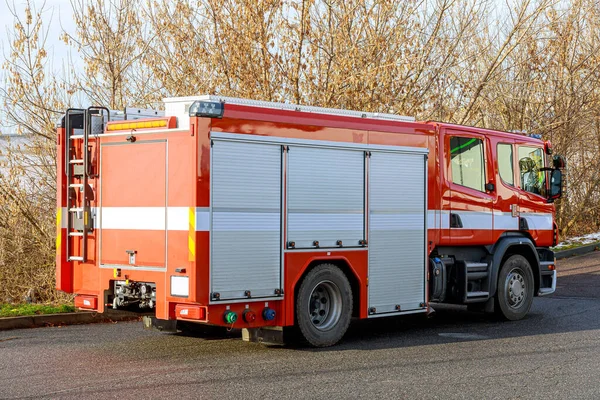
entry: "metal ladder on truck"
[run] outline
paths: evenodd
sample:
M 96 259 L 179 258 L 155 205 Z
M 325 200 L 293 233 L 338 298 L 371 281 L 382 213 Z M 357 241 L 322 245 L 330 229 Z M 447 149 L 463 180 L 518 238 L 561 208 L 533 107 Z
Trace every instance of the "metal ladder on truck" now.
M 65 116 L 65 172 L 68 187 L 67 204 L 67 229 L 68 237 L 66 243 L 67 261 L 88 262 L 88 235 L 93 229 L 93 222 L 90 213 L 90 201 L 94 199 L 94 193 L 87 180 L 92 177 L 90 140 L 96 140 L 99 134 L 103 133 L 105 123 L 110 120 L 110 111 L 104 107 L 90 107 L 86 109 L 67 109 Z M 71 239 L 81 238 L 79 253 L 75 253 L 75 247 Z

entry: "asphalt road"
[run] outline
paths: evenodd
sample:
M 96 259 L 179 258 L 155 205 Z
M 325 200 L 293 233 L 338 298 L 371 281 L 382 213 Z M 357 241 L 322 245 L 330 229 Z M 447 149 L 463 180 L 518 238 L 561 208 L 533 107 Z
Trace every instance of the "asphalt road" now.
M 353 324 L 345 340 L 336 347 L 319 350 L 293 347 L 269 348 L 258 344 L 242 342 L 238 337 L 194 337 L 143 330 L 141 322 L 85 325 L 0 332 L 0 398 L 104 398 L 165 399 L 198 398 L 202 399 L 307 398 L 428 398 L 527 399 L 531 398 L 600 399 L 600 252 L 559 261 L 559 285 L 556 295 L 546 298 L 536 298 L 531 312 L 525 320 L 514 322 L 499 322 L 461 307 L 441 307 L 434 318 L 418 317 L 361 321 Z

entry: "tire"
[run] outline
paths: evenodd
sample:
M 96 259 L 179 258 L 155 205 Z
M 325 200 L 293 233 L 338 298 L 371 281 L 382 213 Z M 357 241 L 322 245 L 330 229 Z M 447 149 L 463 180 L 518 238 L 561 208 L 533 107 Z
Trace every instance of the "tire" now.
M 315 347 L 325 347 L 334 345 L 343 337 L 348 328 L 351 319 L 353 303 L 353 298 L 350 284 L 345 274 L 337 266 L 330 264 L 320 264 L 310 271 L 303 280 L 297 294 L 295 310 L 297 325 L 301 335 L 308 344 Z
M 529 311 L 533 302 L 534 292 L 534 279 L 532 270 L 530 265 L 526 258 L 520 255 L 511 255 L 503 264 L 498 277 L 498 285 L 495 300 L 496 298 L 495 310 L 498 316 L 504 319 L 514 321 L 522 319 Z

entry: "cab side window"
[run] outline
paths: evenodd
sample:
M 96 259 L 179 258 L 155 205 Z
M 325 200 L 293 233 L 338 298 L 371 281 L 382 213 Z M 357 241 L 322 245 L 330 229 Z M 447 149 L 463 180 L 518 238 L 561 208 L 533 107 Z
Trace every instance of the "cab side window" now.
M 543 152 L 541 148 L 523 146 L 519 146 L 518 151 L 520 179 L 520 184 L 522 189 L 531 193 L 542 195 L 545 195 L 545 173 L 542 169 L 544 166 Z
M 512 145 L 504 143 L 499 143 L 497 147 L 497 158 L 499 174 L 501 179 L 506 183 L 514 187 L 513 153 Z
M 456 184 L 484 192 L 485 179 L 484 152 L 483 141 L 479 139 L 466 137 L 450 137 L 450 153 L 452 182 Z

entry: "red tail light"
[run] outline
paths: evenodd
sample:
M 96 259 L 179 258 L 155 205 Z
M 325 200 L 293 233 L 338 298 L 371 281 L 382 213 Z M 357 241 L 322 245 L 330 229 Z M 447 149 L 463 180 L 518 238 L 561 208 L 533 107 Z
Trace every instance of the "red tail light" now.
M 97 297 L 93 296 L 78 296 L 80 295 L 76 296 L 74 301 L 75 307 L 85 309 L 89 309 L 96 310 L 97 308 Z
M 179 319 L 188 319 L 197 320 L 203 322 L 207 322 L 207 307 L 203 306 L 195 305 L 181 304 L 177 304 L 175 308 L 176 318 Z

